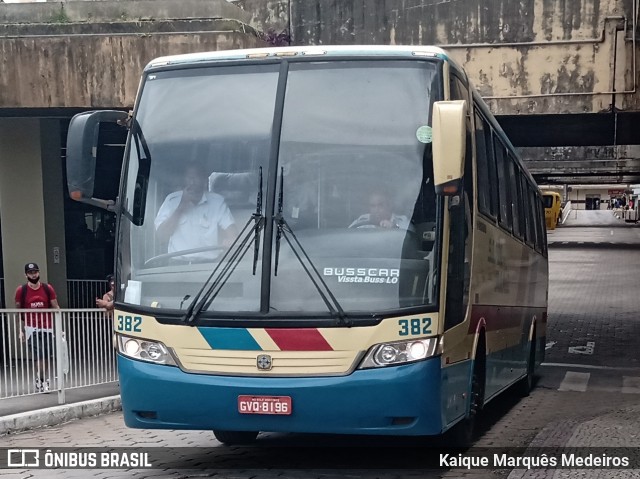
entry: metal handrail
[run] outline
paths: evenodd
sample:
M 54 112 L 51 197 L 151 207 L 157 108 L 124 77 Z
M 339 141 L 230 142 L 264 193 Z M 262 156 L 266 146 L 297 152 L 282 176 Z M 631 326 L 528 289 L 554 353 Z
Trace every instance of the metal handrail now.
M 565 204 L 561 211 L 561 216 L 560 223 L 563 224 L 566 220 L 572 209 L 571 201 L 570 200 L 565 203 Z
M 101 298 L 105 292 L 109 290 L 109 286 L 105 280 L 67 279 L 67 303 L 69 308 L 92 308 L 96 307 L 95 298 Z

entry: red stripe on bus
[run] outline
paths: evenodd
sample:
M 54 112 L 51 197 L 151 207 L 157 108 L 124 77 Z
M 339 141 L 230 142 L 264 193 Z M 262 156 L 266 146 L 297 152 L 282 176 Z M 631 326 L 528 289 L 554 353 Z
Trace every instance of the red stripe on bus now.
M 546 308 L 536 307 L 512 306 L 478 305 L 473 305 L 471 312 L 471 319 L 469 327 L 469 333 L 475 333 L 482 318 L 486 324 L 486 331 L 493 331 L 516 327 L 521 325 L 524 321 L 528 321 L 535 315 L 538 321 L 543 323 L 546 322 L 547 316 Z
M 274 341 L 281 351 L 330 351 L 334 350 L 331 346 L 317 329 L 264 329 L 267 333 Z

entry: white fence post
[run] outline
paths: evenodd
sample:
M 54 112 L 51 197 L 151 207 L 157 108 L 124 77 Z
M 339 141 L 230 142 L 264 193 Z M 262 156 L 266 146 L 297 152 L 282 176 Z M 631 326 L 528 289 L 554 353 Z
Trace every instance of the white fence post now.
M 64 332 L 62 324 L 62 314 L 60 310 L 56 310 L 54 314 L 54 324 L 55 352 L 56 380 L 55 380 L 58 393 L 58 404 L 65 404 L 64 374 L 62 356 L 63 358 L 63 338 Z

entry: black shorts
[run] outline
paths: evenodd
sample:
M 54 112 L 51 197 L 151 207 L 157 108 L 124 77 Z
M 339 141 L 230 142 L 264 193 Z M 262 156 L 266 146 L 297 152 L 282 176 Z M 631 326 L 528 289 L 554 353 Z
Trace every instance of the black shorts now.
M 55 346 L 53 333 L 42 331 L 34 331 L 28 341 L 31 349 L 35 358 L 42 359 L 51 357 Z

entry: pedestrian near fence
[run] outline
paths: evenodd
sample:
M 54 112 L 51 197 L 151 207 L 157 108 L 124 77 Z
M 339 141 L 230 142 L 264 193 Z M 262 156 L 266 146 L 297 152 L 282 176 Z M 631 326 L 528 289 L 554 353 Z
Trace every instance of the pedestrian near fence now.
M 27 344 L 33 355 L 35 367 L 35 392 L 48 392 L 51 386 L 50 373 L 50 365 L 55 347 L 53 340 L 53 318 L 51 313 L 30 312 L 21 314 L 21 326 L 19 335 L 21 341 L 26 340 Z M 53 286 L 40 281 L 40 271 L 38 265 L 34 262 L 25 264 L 25 275 L 28 282 L 16 288 L 15 299 L 16 308 L 34 310 L 51 308 L 60 309 Z
M 113 316 L 115 293 L 115 278 L 113 274 L 109 274 L 106 279 L 108 283 L 109 289 L 103 296 L 102 298 L 96 298 L 96 303 L 97 307 L 107 309 L 107 318 L 112 318 Z

